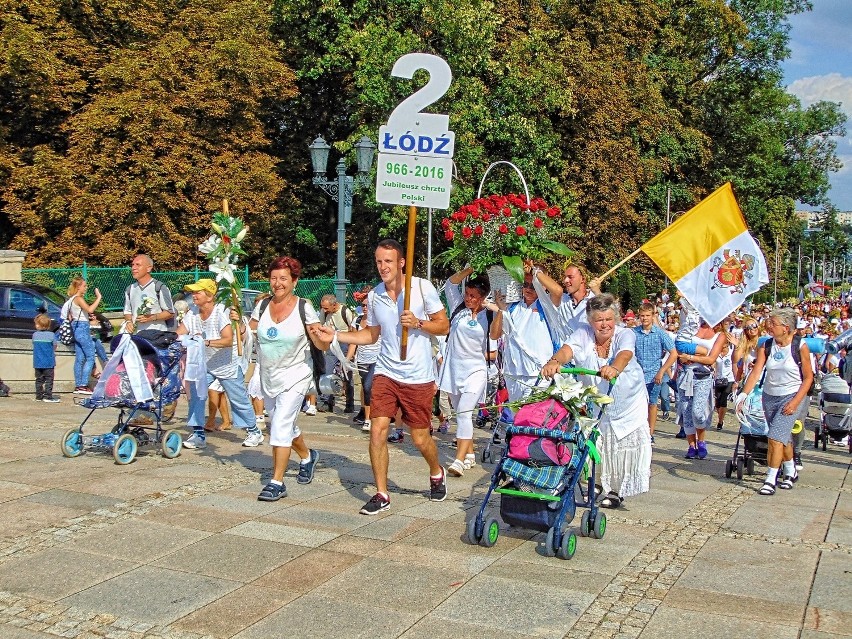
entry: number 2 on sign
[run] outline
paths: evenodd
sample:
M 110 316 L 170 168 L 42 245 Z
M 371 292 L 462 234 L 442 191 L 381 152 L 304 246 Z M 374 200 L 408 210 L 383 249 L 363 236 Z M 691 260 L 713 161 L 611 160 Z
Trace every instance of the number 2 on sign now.
M 421 111 L 445 95 L 452 81 L 451 69 L 444 59 L 434 55 L 421 53 L 409 53 L 399 58 L 394 65 L 391 72 L 391 76 L 412 79 L 415 72 L 420 69 L 426 70 L 429 74 L 429 80 L 427 84 L 400 103 L 391 114 L 388 120 L 388 128 L 395 129 L 403 129 L 415 122 L 425 124 L 424 119 L 430 120 L 429 125 L 446 129 L 449 123 L 449 116 L 438 114 L 425 114 Z

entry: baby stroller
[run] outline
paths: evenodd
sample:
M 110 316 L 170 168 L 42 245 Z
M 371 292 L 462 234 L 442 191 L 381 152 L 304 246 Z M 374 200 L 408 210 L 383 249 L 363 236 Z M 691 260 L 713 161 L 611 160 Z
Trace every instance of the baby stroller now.
M 163 455 L 168 458 L 175 458 L 180 454 L 183 436 L 176 430 L 164 430 L 162 426 L 164 408 L 178 399 L 181 390 L 180 363 L 184 348 L 177 341 L 165 348 L 158 348 L 142 337 L 123 334 L 115 337 L 112 342 L 112 356 L 91 396 L 81 401 L 80 405 L 91 410 L 80 425 L 67 431 L 60 442 L 61 450 L 65 457 L 77 457 L 87 448 L 97 450 L 111 450 L 116 463 L 123 465 L 131 463 L 135 459 L 139 445 L 159 445 Z M 106 434 L 84 435 L 83 428 L 95 411 L 103 408 L 116 408 L 120 411 L 115 426 Z M 140 411 L 147 411 L 155 417 L 153 426 L 132 425 L 131 420 Z
M 842 378 L 834 374 L 826 374 L 822 380 L 822 385 L 819 394 L 820 422 L 815 433 L 814 445 L 816 449 L 821 443 L 823 451 L 826 450 L 829 437 L 834 440 L 842 440 L 847 437 L 850 454 L 852 451 L 852 409 L 852 397 L 849 386 Z
M 571 559 L 576 551 L 577 538 L 575 533 L 564 529 L 574 518 L 577 506 L 587 508 L 581 518 L 580 535 L 602 539 L 606 530 L 606 517 L 595 502 L 595 477 L 600 457 L 595 444 L 600 433 L 595 425 L 587 438 L 575 419 L 556 397 L 522 407 L 515 416 L 514 423 L 506 425 L 506 443 L 481 506 L 467 526 L 468 543 L 492 547 L 499 537 L 499 522 L 495 517 L 485 518 L 485 512 L 492 492 L 500 493 L 500 516 L 508 525 L 546 532 L 545 555 Z M 582 369 L 563 369 L 563 373 L 594 375 L 599 373 Z M 586 491 L 579 485 L 581 500 L 576 498 L 578 485 L 582 478 L 588 482 Z M 529 451 L 524 461 L 516 454 L 518 450 Z M 513 438 L 518 438 L 519 446 L 512 446 Z
M 762 404 L 762 390 L 759 385 L 736 409 L 736 416 L 740 425 L 732 458 L 727 460 L 725 466 L 725 477 L 730 478 L 736 468 L 737 479 L 741 480 L 745 474 L 753 475 L 755 471 L 755 462 L 766 465 L 767 461 L 768 447 L 768 425 L 765 419 Z

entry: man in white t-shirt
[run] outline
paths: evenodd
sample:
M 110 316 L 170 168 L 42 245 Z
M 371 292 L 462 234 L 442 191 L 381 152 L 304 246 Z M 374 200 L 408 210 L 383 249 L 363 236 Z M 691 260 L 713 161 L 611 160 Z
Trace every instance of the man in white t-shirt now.
M 174 318 L 175 313 L 171 295 L 169 289 L 161 282 L 151 276 L 154 264 L 152 259 L 148 255 L 138 254 L 131 262 L 131 274 L 135 281 L 125 290 L 125 301 L 123 312 L 126 330 L 131 333 L 139 329 L 165 331 L 175 330 L 167 324 Z
M 532 273 L 537 294 L 543 305 L 549 321 L 551 320 L 550 308 L 556 309 L 561 327 L 561 331 L 555 327 L 558 333 L 558 343 L 562 343 L 583 323 L 588 324 L 586 305 L 589 299 L 596 296 L 588 286 L 586 276 L 578 266 L 570 263 L 565 269 L 561 286 L 543 270 L 528 262 L 525 266 L 525 271 Z
M 340 343 L 361 345 L 375 343 L 381 335 L 381 344 L 374 374 L 371 405 L 370 456 L 377 492 L 360 510 L 361 514 L 374 515 L 389 509 L 390 503 L 387 486 L 388 464 L 387 437 L 391 419 L 401 410 L 403 420 L 409 427 L 413 441 L 430 467 L 430 500 L 443 501 L 446 497 L 446 471 L 440 464 L 436 446 L 429 432 L 432 416 L 432 402 L 436 391 L 431 336 L 448 334 L 449 320 L 435 288 L 428 280 L 412 277 L 409 310 L 403 310 L 404 300 L 405 261 L 403 247 L 395 240 L 381 240 L 375 252 L 376 265 L 382 282 L 368 294 L 368 331 L 338 333 L 327 325 L 316 329 L 320 340 L 330 343 L 336 338 Z M 400 339 L 404 327 L 408 329 L 407 356 L 402 359 Z

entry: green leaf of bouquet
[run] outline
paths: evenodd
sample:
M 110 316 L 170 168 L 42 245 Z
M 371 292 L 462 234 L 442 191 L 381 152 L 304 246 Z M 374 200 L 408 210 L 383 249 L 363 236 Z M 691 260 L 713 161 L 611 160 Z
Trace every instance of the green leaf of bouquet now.
M 549 240 L 544 240 L 540 242 L 543 247 L 554 253 L 567 257 L 571 257 L 575 252 L 562 243 Z
M 514 255 L 508 256 L 503 254 L 502 259 L 505 268 L 516 281 L 520 282 L 524 282 L 523 262 L 521 257 Z

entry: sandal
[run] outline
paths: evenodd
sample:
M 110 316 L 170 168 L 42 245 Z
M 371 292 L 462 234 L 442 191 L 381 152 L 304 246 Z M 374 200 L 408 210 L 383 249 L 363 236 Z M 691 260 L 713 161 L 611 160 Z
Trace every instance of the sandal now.
M 287 496 L 287 490 L 285 484 L 276 484 L 269 482 L 262 490 L 259 494 L 257 499 L 260 501 L 265 501 L 269 502 L 276 501 Z
M 768 482 L 764 482 L 763 486 L 759 489 L 758 494 L 768 496 L 774 495 L 776 491 L 776 488 L 774 484 Z
M 786 476 L 778 483 L 778 488 L 782 489 L 789 490 L 793 488 L 793 484 L 798 481 L 798 473 L 794 476 Z
M 623 501 L 617 494 L 611 492 L 603 499 L 599 503 L 600 507 L 610 509 L 614 509 L 619 507 Z

